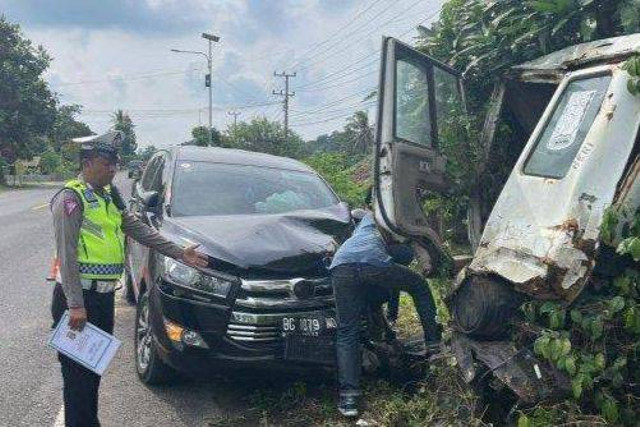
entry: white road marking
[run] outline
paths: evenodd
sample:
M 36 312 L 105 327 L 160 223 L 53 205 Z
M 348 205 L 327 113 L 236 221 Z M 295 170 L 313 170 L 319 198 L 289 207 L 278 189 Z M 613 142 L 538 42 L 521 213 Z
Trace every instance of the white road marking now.
M 62 405 L 58 413 L 54 422 L 53 427 L 64 427 L 65 425 L 65 416 L 64 405 Z
M 39 205 L 31 208 L 31 210 L 39 210 L 49 206 L 49 203 L 44 203 L 46 204 Z

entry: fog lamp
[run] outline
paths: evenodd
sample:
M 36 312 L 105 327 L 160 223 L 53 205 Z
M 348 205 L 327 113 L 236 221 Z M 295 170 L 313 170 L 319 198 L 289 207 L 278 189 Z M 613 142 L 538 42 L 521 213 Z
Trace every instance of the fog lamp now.
M 190 346 L 204 348 L 208 348 L 208 346 L 201 336 L 196 332 L 185 328 L 175 323 L 165 319 L 164 321 L 166 334 L 170 340 L 177 344 L 184 344 Z

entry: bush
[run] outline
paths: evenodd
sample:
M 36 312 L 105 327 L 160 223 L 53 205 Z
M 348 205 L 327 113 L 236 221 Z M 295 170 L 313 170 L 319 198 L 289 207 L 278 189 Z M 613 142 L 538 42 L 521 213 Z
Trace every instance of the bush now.
M 331 186 L 342 200 L 346 202 L 352 207 L 363 206 L 368 184 L 364 183 L 359 184 L 353 179 L 354 169 L 357 163 L 363 157 L 349 156 L 343 153 L 325 153 L 316 154 L 303 161 L 310 166 L 320 174 Z
M 62 163 L 62 156 L 52 151 L 44 153 L 41 157 L 40 162 L 40 168 L 43 174 L 48 175 L 55 173 L 60 167 Z

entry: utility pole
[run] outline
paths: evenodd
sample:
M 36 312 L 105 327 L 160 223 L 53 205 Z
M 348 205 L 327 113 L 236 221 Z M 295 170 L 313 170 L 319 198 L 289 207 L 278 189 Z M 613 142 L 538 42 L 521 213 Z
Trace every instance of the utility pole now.
M 227 114 L 231 116 L 233 116 L 234 120 L 234 124 L 233 125 L 235 131 L 237 124 L 237 117 L 242 113 L 239 111 L 228 111 Z
M 285 88 L 283 92 L 282 88 L 278 93 L 274 89 L 271 94 L 275 95 L 284 96 L 283 102 L 284 118 L 284 132 L 285 140 L 288 140 L 288 122 L 289 102 L 289 98 L 295 96 L 295 92 L 289 92 L 289 78 L 296 77 L 296 72 L 289 74 L 285 72 L 279 73 L 274 72 L 274 77 L 281 77 L 285 78 Z

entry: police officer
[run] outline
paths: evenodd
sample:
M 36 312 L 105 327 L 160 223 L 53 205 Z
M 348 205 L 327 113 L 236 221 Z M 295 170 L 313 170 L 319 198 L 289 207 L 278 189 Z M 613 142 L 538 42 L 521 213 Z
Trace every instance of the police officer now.
M 62 190 L 55 195 L 51 203 L 57 253 L 58 269 L 52 301 L 52 313 L 55 327 L 65 310 L 69 309 L 70 315 L 69 325 L 72 329 L 81 330 L 87 321 L 112 334 L 114 323 L 114 296 L 116 284 L 124 270 L 124 234 L 165 255 L 182 261 L 193 266 L 205 267 L 208 262 L 207 256 L 195 250 L 195 246 L 183 248 L 169 241 L 127 211 L 118 190 L 111 184 L 117 170 L 118 148 L 122 138 L 121 132 L 110 132 L 104 135 L 75 139 L 80 145 L 80 159 L 82 171 L 77 179 L 69 181 Z M 98 392 L 100 376 L 86 369 L 67 357 L 59 353 L 64 387 L 65 426 L 99 426 L 98 415 Z

